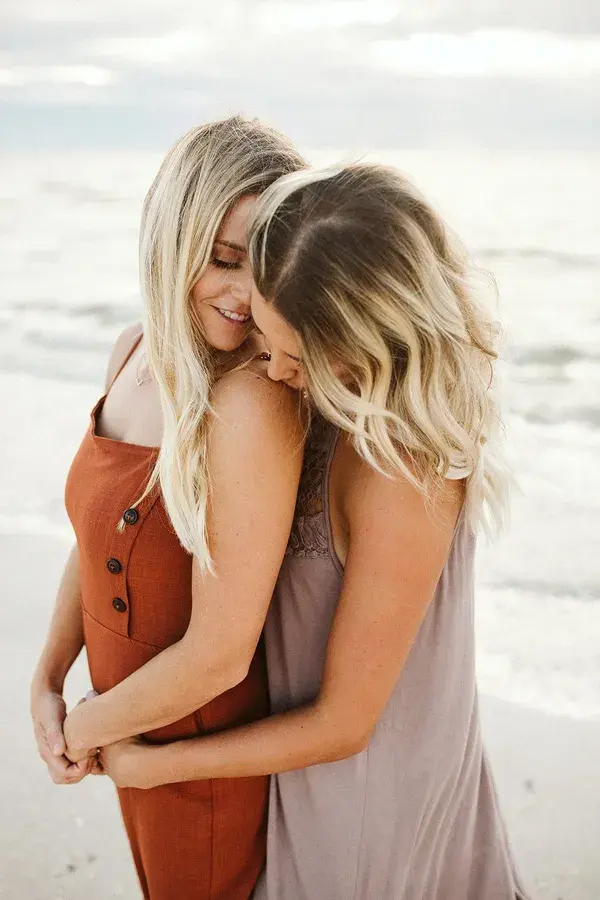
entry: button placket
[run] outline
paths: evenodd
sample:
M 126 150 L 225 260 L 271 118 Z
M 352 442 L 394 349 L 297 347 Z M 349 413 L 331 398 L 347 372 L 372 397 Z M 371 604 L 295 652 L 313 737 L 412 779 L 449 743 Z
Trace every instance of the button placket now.
M 154 492 L 148 497 L 136 508 L 128 507 L 121 515 L 121 528 L 115 526 L 114 537 L 109 548 L 106 564 L 107 569 L 111 573 L 106 602 L 108 608 L 107 613 L 111 629 L 125 637 L 129 637 L 130 601 L 127 583 L 127 571 L 132 548 L 140 533 L 144 522 L 158 498 L 158 492 Z

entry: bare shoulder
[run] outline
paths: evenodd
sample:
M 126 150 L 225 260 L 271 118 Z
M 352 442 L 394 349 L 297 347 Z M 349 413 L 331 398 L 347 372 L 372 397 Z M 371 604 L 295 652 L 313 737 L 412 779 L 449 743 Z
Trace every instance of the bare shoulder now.
M 234 430 L 238 438 L 259 439 L 264 440 L 268 436 L 269 440 L 302 448 L 304 432 L 299 394 L 282 383 L 270 380 L 259 364 L 253 362 L 243 368 L 237 369 L 221 377 L 213 388 L 212 402 L 215 418 L 223 427 Z
M 463 504 L 465 495 L 465 484 L 461 481 L 443 479 L 433 484 L 427 494 L 420 490 L 405 473 L 400 471 L 392 475 L 383 474 L 365 461 L 358 453 L 350 439 L 346 437 L 340 443 L 343 508 L 349 525 L 382 529 L 387 532 L 410 531 L 431 526 L 436 530 L 440 529 L 452 531 Z M 410 460 L 406 458 L 406 466 L 411 470 Z
M 137 323 L 124 329 L 118 337 L 113 346 L 107 367 L 106 382 L 107 387 L 111 384 L 135 341 L 140 337 L 143 332 L 143 328 L 141 323 Z

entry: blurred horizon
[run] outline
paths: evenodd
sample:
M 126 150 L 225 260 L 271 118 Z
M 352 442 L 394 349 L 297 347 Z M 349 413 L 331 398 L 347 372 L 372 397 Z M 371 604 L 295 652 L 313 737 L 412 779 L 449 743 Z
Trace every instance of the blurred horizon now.
M 75 149 L 163 149 L 192 125 L 235 112 L 262 117 L 305 147 L 346 147 L 360 153 L 381 146 L 553 151 L 567 148 L 589 153 L 600 149 L 600 6 L 590 0 L 532 2 L 526 5 L 496 0 L 436 0 L 416 6 L 389 0 L 223 0 L 215 7 L 190 8 L 181 0 L 164 5 L 155 0 L 123 0 L 119 4 L 85 5 L 75 0 L 5 0 L 0 17 L 0 142 L 4 151 L 47 152 Z

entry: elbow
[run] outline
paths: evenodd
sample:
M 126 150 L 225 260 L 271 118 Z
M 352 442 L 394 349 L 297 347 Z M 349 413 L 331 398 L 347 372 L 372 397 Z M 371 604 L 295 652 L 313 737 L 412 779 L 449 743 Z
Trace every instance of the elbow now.
M 242 660 L 232 661 L 222 669 L 222 678 L 223 692 L 233 689 L 242 683 L 247 677 L 250 670 L 251 660 L 246 661 Z
M 222 692 L 233 689 L 239 685 L 248 677 L 256 651 L 256 644 L 231 647 L 228 653 L 222 657 L 220 667 L 222 684 L 223 686 Z
M 352 745 L 352 751 L 351 755 L 355 755 L 366 750 L 370 744 L 373 732 L 373 728 L 370 728 L 359 733 L 354 735 L 354 739 Z
M 335 749 L 332 757 L 330 761 L 341 761 L 352 757 L 361 753 L 366 750 L 370 742 L 371 737 L 371 733 L 357 733 L 353 731 L 352 733 L 342 736 Z
M 332 717 L 322 710 L 319 717 L 321 721 L 319 731 L 323 737 L 321 743 L 324 750 L 320 762 L 335 762 L 350 758 L 366 750 L 371 740 L 374 728 L 372 723 L 365 724 L 359 721 L 348 721 L 349 717 L 344 716 L 345 721 L 340 721 L 339 717 Z
M 234 653 L 230 649 L 227 653 L 217 654 L 213 657 L 204 657 L 198 666 L 198 654 L 190 641 L 189 687 L 190 692 L 198 695 L 197 701 L 201 705 L 239 685 L 248 675 L 254 654 L 238 650 Z

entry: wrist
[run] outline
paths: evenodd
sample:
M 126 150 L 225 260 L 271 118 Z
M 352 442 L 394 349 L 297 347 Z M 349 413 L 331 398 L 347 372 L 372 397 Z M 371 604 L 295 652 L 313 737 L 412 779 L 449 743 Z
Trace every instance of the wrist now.
M 63 725 L 63 730 L 65 739 L 67 746 L 67 754 L 70 758 L 84 754 L 91 748 L 87 746 L 87 742 L 85 739 L 85 730 L 81 725 L 81 711 L 86 704 L 74 708 L 67 716 Z
M 121 750 L 114 770 L 117 777 L 117 784 L 128 787 L 145 790 L 154 788 L 162 784 L 157 765 L 157 751 L 160 747 L 149 746 L 136 742 L 123 742 L 127 745 Z
M 171 768 L 169 764 L 171 745 L 151 745 L 137 744 L 133 749 L 134 751 L 130 760 L 133 779 L 138 782 L 137 786 L 148 789 L 182 780 L 181 778 L 173 778 Z
M 38 697 L 43 694 L 50 693 L 62 697 L 64 686 L 64 677 L 60 677 L 55 673 L 50 673 L 43 671 L 37 671 L 32 680 L 30 690 L 30 695 L 32 702 Z
M 46 659 L 46 654 L 43 653 L 36 668 L 32 681 L 31 690 L 32 694 L 37 693 L 50 692 L 62 695 L 66 678 L 72 664 L 66 660 L 50 659 Z

